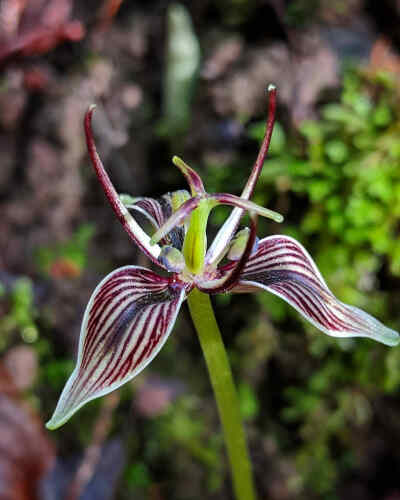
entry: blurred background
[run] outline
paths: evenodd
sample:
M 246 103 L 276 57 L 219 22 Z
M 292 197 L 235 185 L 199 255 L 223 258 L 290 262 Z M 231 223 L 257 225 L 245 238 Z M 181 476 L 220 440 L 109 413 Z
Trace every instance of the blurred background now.
M 166 346 L 152 364 L 131 383 L 107 397 L 88 404 L 61 429 L 50 433 L 43 428 L 74 365 L 81 318 L 90 294 L 102 277 L 116 267 L 129 264 L 147 265 L 117 221 L 100 188 L 87 158 L 82 121 L 89 104 L 98 103 L 93 125 L 99 150 L 118 192 L 155 196 L 184 187 L 183 179 L 169 159 L 177 153 L 201 173 L 209 191 L 241 192 L 263 135 L 267 109 L 266 87 L 270 82 L 278 86 L 278 112 L 270 153 L 253 200 L 285 215 L 283 226 L 260 220 L 259 236 L 281 232 L 296 237 L 312 254 L 332 290 L 342 300 L 364 309 L 391 327 L 400 331 L 400 4 L 398 0 L 196 0 L 185 5 L 162 1 L 0 0 L 0 499 L 5 500 L 126 500 L 164 500 L 233 499 L 218 418 L 200 348 L 185 307 Z M 363 339 L 335 339 L 318 332 L 278 298 L 261 292 L 253 295 L 217 296 L 214 302 L 237 382 L 260 499 L 400 500 L 400 351 Z M 212 214 L 211 235 L 229 212 L 221 208 Z

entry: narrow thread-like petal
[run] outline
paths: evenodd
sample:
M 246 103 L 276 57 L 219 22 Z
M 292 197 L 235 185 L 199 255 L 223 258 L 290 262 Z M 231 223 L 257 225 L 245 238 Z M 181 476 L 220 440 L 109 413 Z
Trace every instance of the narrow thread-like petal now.
M 210 207 L 221 205 L 225 205 L 239 207 L 243 210 L 252 211 L 261 216 L 275 220 L 277 222 L 282 222 L 283 218 L 281 214 L 260 206 L 250 201 L 228 193 L 216 193 L 214 194 L 204 194 L 191 198 L 181 205 L 179 209 L 174 212 L 164 223 L 152 237 L 150 241 L 156 243 L 166 236 L 171 230 L 181 223 L 198 207 L 200 203 L 208 203 Z
M 269 101 L 268 106 L 268 114 L 265 135 L 260 148 L 258 155 L 247 183 L 241 194 L 241 198 L 246 199 L 250 199 L 262 170 L 269 147 L 272 135 L 275 120 L 276 104 L 276 87 L 273 85 L 269 85 L 268 90 Z M 243 208 L 235 207 L 228 218 L 218 232 L 209 249 L 206 254 L 205 261 L 206 265 L 215 265 L 220 261 L 225 249 L 231 240 L 236 231 L 243 213 Z
M 206 196 L 210 199 L 215 199 L 219 204 L 223 204 L 238 207 L 242 210 L 252 211 L 263 217 L 269 218 L 279 223 L 283 221 L 283 216 L 276 212 L 266 208 L 260 206 L 250 201 L 234 195 L 227 193 L 215 193 Z
M 155 263 L 161 266 L 157 259 L 161 250 L 158 245 L 151 245 L 149 236 L 144 232 L 131 215 L 120 199 L 102 163 L 97 151 L 94 140 L 91 125 L 91 119 L 96 106 L 92 105 L 87 112 L 85 116 L 84 125 L 88 150 L 91 160 L 97 176 L 110 203 L 117 217 L 129 235 L 146 255 Z
M 393 330 L 387 327 L 365 312 L 355 307 L 342 303 L 332 294 L 307 251 L 295 239 L 285 236 L 277 235 L 260 240 L 257 250 L 249 259 L 241 275 L 237 286 L 231 290 L 235 292 L 245 292 L 261 288 L 272 292 L 285 300 L 301 313 L 304 317 L 318 328 L 329 335 L 339 337 L 367 337 L 391 346 L 399 344 L 399 334 Z M 230 263 L 222 269 L 225 273 L 234 266 Z
M 178 311 L 185 296 L 185 288 L 170 286 L 169 280 L 139 266 L 127 266 L 114 271 L 104 278 L 95 290 L 87 306 L 82 323 L 77 363 L 75 368 L 63 391 L 53 416 L 47 424 L 48 429 L 54 429 L 64 424 L 78 409 L 89 401 L 113 391 L 134 377 L 154 358 L 165 342 L 175 322 Z

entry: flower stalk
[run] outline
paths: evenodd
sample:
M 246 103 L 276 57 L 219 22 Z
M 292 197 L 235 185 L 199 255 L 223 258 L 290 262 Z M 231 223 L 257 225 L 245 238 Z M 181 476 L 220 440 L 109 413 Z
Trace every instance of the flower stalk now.
M 209 295 L 194 288 L 188 297 L 189 310 L 193 321 L 206 362 L 217 405 L 222 427 L 230 465 L 235 495 L 237 500 L 255 500 L 256 498 L 250 462 L 240 410 L 239 402 L 230 367 L 229 361 L 214 313 Z

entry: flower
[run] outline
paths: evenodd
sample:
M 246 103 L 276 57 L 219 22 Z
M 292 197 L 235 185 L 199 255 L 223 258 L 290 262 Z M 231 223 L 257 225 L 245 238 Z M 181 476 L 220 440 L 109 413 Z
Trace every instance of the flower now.
M 136 376 L 157 355 L 169 336 L 182 303 L 194 287 L 209 294 L 221 292 L 248 292 L 263 289 L 281 297 L 318 328 L 329 335 L 339 337 L 367 337 L 389 345 L 398 345 L 399 335 L 360 309 L 342 303 L 332 294 L 307 251 L 293 238 L 283 235 L 268 236 L 257 242 L 256 229 L 258 215 L 269 217 L 278 222 L 283 219 L 279 214 L 258 206 L 249 200 L 261 171 L 271 138 L 275 113 L 276 91 L 274 86 L 269 86 L 269 110 L 265 136 L 252 172 L 240 197 L 225 193 L 207 194 L 199 175 L 180 159 L 174 156 L 173 162 L 181 170 L 189 184 L 191 193 L 184 190 L 167 194 L 158 200 L 118 195 L 109 178 L 97 153 L 91 129 L 91 122 L 94 106 L 90 107 L 85 117 L 85 129 L 88 151 L 98 178 L 113 209 L 123 226 L 133 240 L 152 262 L 168 273 L 166 277 L 143 267 L 128 265 L 112 272 L 102 280 L 93 293 L 85 311 L 81 329 L 77 364 L 62 393 L 55 411 L 47 426 L 52 430 L 62 425 L 81 407 L 89 401 L 113 391 Z M 232 205 L 234 209 L 207 250 L 206 228 L 210 211 L 219 204 Z M 156 229 L 152 239 L 143 231 L 129 211 L 140 211 Z M 251 227 L 236 232 L 241 218 L 245 211 L 250 213 Z M 230 262 L 221 264 L 226 257 Z

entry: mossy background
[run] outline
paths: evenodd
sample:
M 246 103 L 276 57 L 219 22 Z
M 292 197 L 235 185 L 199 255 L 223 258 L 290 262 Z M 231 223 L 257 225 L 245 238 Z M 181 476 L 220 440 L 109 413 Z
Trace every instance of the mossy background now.
M 106 273 L 125 264 L 149 265 L 132 245 L 107 204 L 86 157 L 82 123 L 84 111 L 93 101 L 99 105 L 93 123 L 100 152 L 118 192 L 155 196 L 184 187 L 184 181 L 169 159 L 176 153 L 200 172 L 208 190 L 240 193 L 255 158 L 263 132 L 267 109 L 266 87 L 271 81 L 278 86 L 278 113 L 270 152 L 253 201 L 283 213 L 283 225 L 260 221 L 259 236 L 281 233 L 296 237 L 310 252 L 334 294 L 341 300 L 364 309 L 400 332 L 400 108 L 399 7 L 393 2 L 352 1 L 306 2 L 300 0 L 267 2 L 218 0 L 177 6 L 169 2 L 124 2 L 105 26 L 97 2 L 74 2 L 72 14 L 87 27 L 82 41 L 62 43 L 45 54 L 13 54 L 3 61 L 0 88 L 0 213 L 0 350 L 4 365 L 16 375 L 7 359 L 19 346 L 28 347 L 36 363 L 32 374 L 20 359 L 19 373 L 27 381 L 18 395 L 46 422 L 73 366 L 82 314 L 92 290 Z M 400 351 L 363 339 L 334 339 L 319 332 L 279 299 L 262 292 L 253 295 L 217 296 L 214 304 L 237 382 L 260 499 L 394 500 L 400 498 Z M 186 310 L 179 317 L 173 333 L 156 360 L 114 399 L 91 402 L 61 429 L 46 436 L 53 444 L 56 464 L 31 485 L 31 499 L 65 498 L 101 420 L 109 425 L 97 444 L 102 450 L 78 498 L 157 500 L 232 499 L 232 494 L 216 410 L 197 339 Z M 213 213 L 210 238 L 227 213 L 222 207 Z M 32 84 L 32 74 L 41 76 L 42 85 Z M 9 499 L 22 499 L 12 487 Z M 0 450 L 3 457 L 12 457 L 12 450 Z M 8 430 L 0 421 L 0 434 Z

